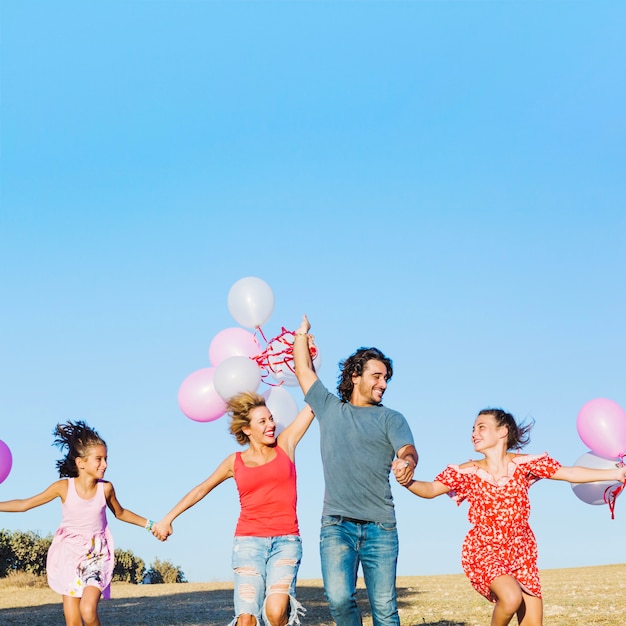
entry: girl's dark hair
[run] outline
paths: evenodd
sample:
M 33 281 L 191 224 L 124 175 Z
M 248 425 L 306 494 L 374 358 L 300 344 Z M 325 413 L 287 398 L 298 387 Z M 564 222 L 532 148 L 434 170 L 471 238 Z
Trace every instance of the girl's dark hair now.
M 507 450 L 516 449 L 520 449 L 529 443 L 530 439 L 529 433 L 534 425 L 534 419 L 527 423 L 518 424 L 513 416 L 509 413 L 501 409 L 486 408 L 480 411 L 477 415 L 492 415 L 494 418 L 498 427 L 502 426 L 506 426 L 508 431 L 507 442 Z
M 62 459 L 57 461 L 56 464 L 60 477 L 78 477 L 78 469 L 76 465 L 76 459 L 88 456 L 90 449 L 95 446 L 100 445 L 106 446 L 105 442 L 95 430 L 90 427 L 83 421 L 68 421 L 63 424 L 57 424 L 53 432 L 54 438 L 53 444 L 63 450 L 67 450 L 66 456 Z
M 390 380 L 393 374 L 392 361 L 379 350 L 373 347 L 367 348 L 362 347 L 349 357 L 339 363 L 340 371 L 337 388 L 339 395 L 344 402 L 349 402 L 351 397 L 354 385 L 352 378 L 354 375 L 359 376 L 363 374 L 366 364 L 370 360 L 376 360 L 380 361 L 386 366 L 387 372 L 386 380 Z

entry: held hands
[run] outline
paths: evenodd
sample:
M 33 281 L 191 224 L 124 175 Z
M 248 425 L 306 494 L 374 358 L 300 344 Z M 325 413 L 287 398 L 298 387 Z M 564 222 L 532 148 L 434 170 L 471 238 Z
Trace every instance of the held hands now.
M 414 463 L 410 460 L 396 458 L 393 462 L 391 468 L 398 483 L 403 486 L 407 486 L 412 481 L 415 469 Z
M 161 541 L 166 541 L 169 536 L 173 533 L 173 529 L 171 524 L 166 524 L 162 521 L 154 523 L 152 527 L 152 533 L 155 537 Z

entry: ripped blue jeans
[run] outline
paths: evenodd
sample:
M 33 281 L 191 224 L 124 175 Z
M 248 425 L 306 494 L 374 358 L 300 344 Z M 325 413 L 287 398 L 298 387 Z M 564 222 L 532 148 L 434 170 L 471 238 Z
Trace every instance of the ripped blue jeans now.
M 261 616 L 266 625 L 270 626 L 265 609 L 267 597 L 276 593 L 287 594 L 289 598 L 290 612 L 288 626 L 300 625 L 299 615 L 304 614 L 304 609 L 295 599 L 297 575 L 302 556 L 302 547 L 301 538 L 295 534 L 274 537 L 235 536 L 233 541 L 232 564 L 234 575 L 234 597 L 235 619 L 231 622 L 232 626 L 236 623 L 237 617 L 243 614 L 254 615 L 259 625 Z

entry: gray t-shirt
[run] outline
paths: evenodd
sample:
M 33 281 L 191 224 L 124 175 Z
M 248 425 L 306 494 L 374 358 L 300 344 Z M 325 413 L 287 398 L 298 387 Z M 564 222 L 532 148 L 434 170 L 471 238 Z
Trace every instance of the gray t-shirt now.
M 402 414 L 381 405 L 361 407 L 343 401 L 328 391 L 318 378 L 305 396 L 305 401 L 313 410 L 320 426 L 320 443 L 325 482 L 323 515 L 338 515 L 362 520 L 389 523 L 395 522 L 395 514 L 389 478 L 391 464 L 400 448 L 408 444 L 414 445 L 411 429 Z

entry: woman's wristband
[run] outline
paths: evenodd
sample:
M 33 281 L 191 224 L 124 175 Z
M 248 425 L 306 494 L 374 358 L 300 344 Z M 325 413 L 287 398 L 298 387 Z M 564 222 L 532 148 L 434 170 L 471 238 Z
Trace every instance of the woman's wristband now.
M 145 529 L 151 532 L 155 522 L 153 520 L 147 519 L 145 527 Z

